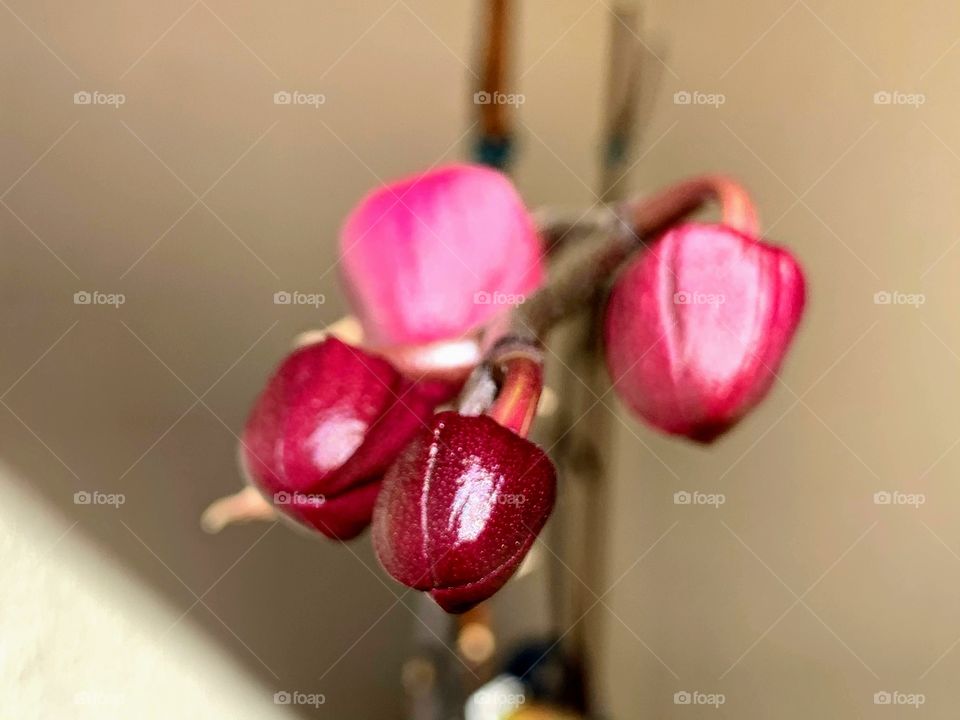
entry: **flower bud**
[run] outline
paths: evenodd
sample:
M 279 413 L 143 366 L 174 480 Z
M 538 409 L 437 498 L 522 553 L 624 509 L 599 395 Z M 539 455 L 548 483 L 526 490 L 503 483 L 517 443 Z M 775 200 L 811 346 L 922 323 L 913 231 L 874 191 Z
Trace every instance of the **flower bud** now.
M 333 538 L 344 540 L 355 536 L 368 526 L 383 474 L 400 451 L 431 416 L 436 405 L 450 398 L 457 387 L 437 382 L 411 382 L 385 360 L 331 338 L 293 351 L 281 364 L 258 399 L 242 434 L 241 459 L 246 476 L 282 513 Z
M 447 612 L 462 612 L 496 593 L 516 570 L 548 518 L 554 504 L 556 477 L 552 464 L 540 448 L 485 416 L 466 416 L 444 411 L 433 418 L 430 429 L 419 433 L 387 473 L 375 509 L 372 534 L 375 549 L 383 567 L 399 582 L 429 593 Z
M 541 283 L 543 275 L 540 244 L 534 224 L 513 186 L 503 174 L 481 166 L 457 165 L 434 170 L 379 188 L 362 200 L 345 221 L 340 240 L 340 266 L 345 285 L 371 345 L 414 344 L 458 337 L 486 323 L 510 304 L 521 301 Z
M 619 395 L 635 413 L 660 430 L 708 443 L 730 428 L 765 396 L 771 386 L 799 322 L 805 302 L 804 279 L 799 265 L 786 250 L 756 240 L 727 226 L 690 223 L 673 228 L 627 263 L 614 285 L 605 312 L 604 336 L 609 373 Z

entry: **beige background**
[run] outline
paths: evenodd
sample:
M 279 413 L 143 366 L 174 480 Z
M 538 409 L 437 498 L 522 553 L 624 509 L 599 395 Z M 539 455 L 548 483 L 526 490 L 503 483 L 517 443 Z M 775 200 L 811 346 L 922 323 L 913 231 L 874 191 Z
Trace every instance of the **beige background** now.
M 313 542 L 279 526 L 250 526 L 204 537 L 196 520 L 205 503 L 235 487 L 233 440 L 259 384 L 296 332 L 334 320 L 344 310 L 333 269 L 338 222 L 361 194 L 382 180 L 465 155 L 470 125 L 476 3 L 427 1 L 65 3 L 5 0 L 0 3 L 0 237 L 3 243 L 0 453 L 11 469 L 1 487 L 5 588 L 0 601 L 4 621 L 0 708 L 12 717 L 131 717 L 131 704 L 158 717 L 220 717 L 262 701 L 264 718 L 276 689 L 325 693 L 324 717 L 401 717 L 399 667 L 415 621 L 377 567 L 366 539 L 348 549 Z M 809 271 L 811 306 L 781 382 L 764 406 L 717 446 L 706 450 L 659 437 L 625 415 L 617 416 L 617 479 L 611 499 L 610 591 L 594 611 L 608 642 L 604 693 L 614 718 L 955 716 L 960 666 L 960 577 L 958 364 L 960 122 L 960 5 L 945 1 L 748 0 L 740 3 L 656 0 L 647 4 L 647 123 L 630 180 L 637 190 L 710 169 L 734 173 L 754 190 L 771 237 L 794 248 Z M 527 98 L 521 114 L 518 184 L 531 204 L 592 204 L 610 0 L 523 2 L 516 85 Z M 72 494 L 82 489 L 126 494 L 121 510 L 76 506 Z M 277 290 L 327 293 L 320 310 L 273 306 Z M 523 617 L 532 576 L 506 589 L 498 608 Z M 277 90 L 324 93 L 320 109 L 273 105 Z M 724 493 L 721 509 L 674 505 L 678 490 Z M 874 692 L 924 693 L 921 709 L 877 707 Z M 77 707 L 70 698 L 85 690 L 124 694 L 124 706 Z M 72 304 L 80 290 L 125 293 L 120 309 Z M 675 691 L 723 693 L 721 709 L 674 705 Z M 877 506 L 874 491 L 924 493 L 924 506 Z M 74 105 L 74 92 L 124 93 L 123 107 Z M 922 307 L 874 304 L 875 292 L 923 293 Z M 719 108 L 673 103 L 676 91 L 721 93 Z M 876 104 L 877 91 L 923 94 L 923 106 Z M 185 691 L 184 669 L 199 675 L 203 692 Z M 25 546 L 46 548 L 33 562 L 21 562 Z M 124 641 L 144 633 L 149 653 Z

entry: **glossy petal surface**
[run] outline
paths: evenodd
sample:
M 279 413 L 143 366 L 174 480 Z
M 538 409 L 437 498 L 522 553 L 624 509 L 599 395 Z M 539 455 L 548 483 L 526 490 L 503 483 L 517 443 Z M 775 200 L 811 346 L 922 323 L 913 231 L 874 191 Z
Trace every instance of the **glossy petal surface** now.
M 295 351 L 281 364 L 256 403 L 244 431 L 242 451 L 244 469 L 248 477 L 282 512 L 335 538 L 346 539 L 359 533 L 369 522 L 382 474 L 400 451 L 432 415 L 435 405 L 450 396 L 455 389 L 435 383 L 415 384 L 404 378 L 387 361 L 331 338 Z
M 513 574 L 546 522 L 554 503 L 556 478 L 553 466 L 540 448 L 501 426 L 487 416 L 468 417 L 445 411 L 433 417 L 430 431 L 420 432 L 386 475 L 374 516 L 373 535 L 375 549 L 384 568 L 399 582 L 430 593 L 447 612 L 462 612 L 495 593 Z
M 349 296 L 372 344 L 400 344 L 426 342 L 457 337 L 477 327 L 504 309 L 511 296 L 530 294 L 541 282 L 543 275 L 540 244 L 535 227 L 512 183 L 503 174 L 481 166 L 458 165 L 442 168 L 379 188 L 362 200 L 346 220 L 340 237 L 341 270 Z
M 608 369 L 618 393 L 637 415 L 664 431 L 708 443 L 727 430 L 763 398 L 771 386 L 799 322 L 806 299 L 802 269 L 788 252 L 720 225 L 688 224 L 676 227 L 632 259 L 616 281 L 607 305 L 604 332 Z

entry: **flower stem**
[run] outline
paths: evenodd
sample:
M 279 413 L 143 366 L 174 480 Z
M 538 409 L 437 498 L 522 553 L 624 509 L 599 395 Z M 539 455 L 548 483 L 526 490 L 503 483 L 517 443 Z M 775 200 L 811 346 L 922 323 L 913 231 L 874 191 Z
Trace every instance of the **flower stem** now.
M 503 379 L 497 399 L 487 413 L 502 426 L 511 430 L 521 437 L 526 437 L 532 424 L 543 385 L 543 368 L 542 361 L 523 354 L 516 354 L 503 360 L 501 364 Z

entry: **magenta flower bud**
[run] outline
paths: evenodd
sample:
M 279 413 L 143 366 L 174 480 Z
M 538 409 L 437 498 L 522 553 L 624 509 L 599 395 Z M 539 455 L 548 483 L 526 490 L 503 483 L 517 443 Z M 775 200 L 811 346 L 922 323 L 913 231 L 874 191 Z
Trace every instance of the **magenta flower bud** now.
M 486 416 L 465 416 L 445 411 L 433 417 L 429 431 L 421 431 L 386 474 L 375 510 L 372 535 L 375 549 L 383 567 L 399 582 L 429 593 L 447 612 L 463 612 L 497 592 L 517 569 L 548 518 L 554 504 L 556 477 L 552 464 L 540 448 Z
M 637 415 L 661 430 L 709 443 L 731 427 L 764 397 L 771 386 L 799 322 L 805 302 L 804 276 L 797 262 L 786 250 L 758 241 L 727 226 L 690 223 L 673 228 L 629 262 L 615 283 L 606 310 L 604 333 L 608 370 L 618 394 Z
M 371 345 L 414 344 L 458 337 L 481 326 L 509 305 L 520 301 L 541 283 L 543 276 L 540 244 L 534 224 L 512 184 L 503 174 L 481 166 L 456 165 L 413 176 L 378 189 L 363 199 L 346 220 L 340 237 L 341 269 L 345 286 Z
M 419 429 L 423 428 L 437 405 L 455 394 L 457 387 L 437 382 L 411 382 L 386 361 L 333 338 L 298 349 L 283 361 L 256 402 L 243 433 L 241 449 L 242 466 L 248 479 L 284 514 L 333 538 L 344 540 L 355 536 L 368 526 L 384 472 Z

